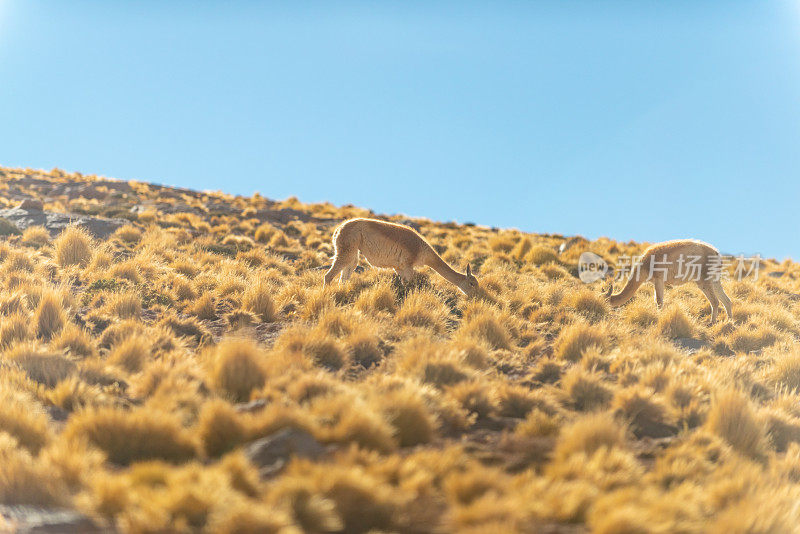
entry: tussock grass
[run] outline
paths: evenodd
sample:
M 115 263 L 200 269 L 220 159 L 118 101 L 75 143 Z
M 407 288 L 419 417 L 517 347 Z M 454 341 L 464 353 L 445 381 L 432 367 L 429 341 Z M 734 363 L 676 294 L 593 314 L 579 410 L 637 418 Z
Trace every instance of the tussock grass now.
M 3 354 L 3 359 L 16 365 L 23 370 L 30 379 L 47 387 L 53 387 L 60 381 L 66 378 L 75 371 L 76 367 L 72 361 L 60 354 L 49 351 L 45 348 L 32 343 L 22 343 L 15 346 Z
M 125 319 L 140 318 L 142 311 L 142 307 L 141 300 L 138 294 L 131 291 L 122 293 L 118 293 L 111 296 L 108 302 L 107 309 L 113 314 L 121 319 Z
M 390 391 L 381 395 L 379 400 L 385 417 L 394 430 L 394 435 L 401 447 L 408 447 L 428 443 L 434 438 L 436 430 L 436 423 L 435 419 L 426 405 L 422 396 L 414 391 L 406 389 Z
M 227 403 L 223 401 L 212 401 L 205 404 L 198 423 L 198 435 L 205 454 L 210 457 L 218 457 L 232 450 L 247 439 L 247 428 L 240 415 Z
M 543 246 L 534 246 L 524 255 L 524 260 L 535 265 L 542 265 L 550 263 L 558 263 L 558 256 L 554 250 Z
M 339 220 L 374 215 L 362 208 L 178 190 L 54 171 L 0 169 L 0 186 L 34 199 L 46 196 L 48 209 L 136 219 L 101 240 L 74 226 L 52 239 L 39 227 L 0 239 L 0 502 L 77 508 L 117 532 L 512 532 L 586 530 L 601 532 L 785 532 L 799 523 L 800 375 L 796 346 L 800 328 L 800 265 L 763 259 L 763 271 L 783 274 L 726 283 L 735 317 L 707 327 L 708 304 L 694 287 L 667 288 L 667 308 L 657 309 L 647 288 L 622 308 L 610 308 L 597 287 L 577 279 L 579 253 L 590 249 L 611 261 L 641 253 L 643 245 L 609 240 L 582 241 L 558 255 L 565 237 L 417 219 L 413 222 L 447 263 L 461 271 L 470 263 L 487 295 L 472 300 L 425 267 L 407 284 L 394 273 L 362 263 L 347 282 L 322 289 L 321 279 L 334 253 L 330 237 Z M 248 442 L 269 436 L 280 461 L 262 472 L 244 456 Z M 320 444 L 285 444 L 277 432 Z
M 312 361 L 314 365 L 333 371 L 337 371 L 348 365 L 348 354 L 345 348 L 341 342 L 335 339 L 316 338 L 310 340 L 304 344 L 303 353 Z
M 577 323 L 566 327 L 561 332 L 554 345 L 554 353 L 559 359 L 571 362 L 575 362 L 581 359 L 584 352 L 591 347 L 603 347 L 608 341 L 607 337 L 599 328 L 582 323 Z
M 676 306 L 668 306 L 661 314 L 658 321 L 658 329 L 664 336 L 672 338 L 693 338 L 695 329 L 691 320 L 682 309 Z
M 266 377 L 262 366 L 263 354 L 253 343 L 245 340 L 229 340 L 216 347 L 213 354 L 213 367 L 209 378 L 217 390 L 237 401 L 244 401 L 249 400 L 251 391 L 263 387 Z
M 475 338 L 483 342 L 491 349 L 510 349 L 512 344 L 511 337 L 506 326 L 496 318 L 495 314 L 487 309 L 483 309 L 470 315 L 464 322 L 461 331 L 465 336 Z
M 580 314 L 590 320 L 595 321 L 605 316 L 609 311 L 609 307 L 603 296 L 589 289 L 582 289 L 572 294 L 567 301 L 567 305 L 574 309 Z
M 757 459 L 763 459 L 766 453 L 766 437 L 763 425 L 757 418 L 754 411 L 746 398 L 733 391 L 728 391 L 720 394 L 715 400 L 709 413 L 707 423 L 708 429 L 722 438 L 736 450 L 749 457 Z
M 142 232 L 136 227 L 130 224 L 128 224 L 123 226 L 116 230 L 115 235 L 123 242 L 127 244 L 134 244 L 139 242 L 142 238 Z
M 575 367 L 566 373 L 562 380 L 561 385 L 571 405 L 580 411 L 589 411 L 601 409 L 607 406 L 613 395 L 612 390 L 604 381 L 602 376 L 598 373 L 593 372 L 589 372 L 579 367 Z
M 69 324 L 50 342 L 53 347 L 64 351 L 71 357 L 86 358 L 94 356 L 96 352 L 92 339 L 87 331 L 79 327 Z
M 27 315 L 19 314 L 14 314 L 3 318 L 0 327 L 0 348 L 7 348 L 17 342 L 30 339 L 32 335 L 30 328 L 31 319 Z
M 23 243 L 37 247 L 42 247 L 50 244 L 51 240 L 49 232 L 43 226 L 31 226 L 26 228 L 22 234 L 22 241 Z
M 63 328 L 66 322 L 66 316 L 64 311 L 62 298 L 58 293 L 52 290 L 46 290 L 42 294 L 37 307 L 34 313 L 33 319 L 38 336 L 45 340 L 49 340 Z
M 244 308 L 258 316 L 261 321 L 268 322 L 274 322 L 277 318 L 276 307 L 273 298 L 273 291 L 271 287 L 262 281 L 260 281 L 248 288 L 243 295 L 243 302 Z
M 441 302 L 438 298 L 430 293 L 419 291 L 414 291 L 407 295 L 404 300 L 402 305 L 395 316 L 398 324 L 414 327 L 429 329 L 436 333 L 440 333 L 444 331 L 446 326 L 445 319 L 449 315 L 449 311 Z
M 562 429 L 554 454 L 554 459 L 563 460 L 573 454 L 580 453 L 590 455 L 602 448 L 610 449 L 614 447 L 624 447 L 626 442 L 625 433 L 625 428 L 607 413 L 597 413 L 582 417 L 571 424 Z
M 67 502 L 66 489 L 61 481 L 46 470 L 45 466 L 36 462 L 32 456 L 24 449 L 20 450 L 16 441 L 8 434 L 0 431 L 0 463 L 3 467 L 0 471 L 0 501 L 7 505 L 64 506 Z
M 16 447 L 22 447 L 32 454 L 36 454 L 50 441 L 50 431 L 47 424 L 47 417 L 40 410 L 32 410 L 30 406 L 26 406 L 25 402 L 26 398 L 22 395 L 14 395 L 7 391 L 0 394 L 0 436 L 4 433 L 14 438 Z
M 109 362 L 120 366 L 131 372 L 140 372 L 152 353 L 149 341 L 144 336 L 134 335 L 124 339 L 115 345 L 110 352 L 108 358 Z
M 74 415 L 64 431 L 65 439 L 85 440 L 105 453 L 110 461 L 116 464 L 125 465 L 144 460 L 160 459 L 170 462 L 185 462 L 196 456 L 196 446 L 190 436 L 169 414 L 143 409 L 132 412 L 125 412 L 108 408 L 82 412 Z
M 92 258 L 92 239 L 86 231 L 76 226 L 69 226 L 58 236 L 54 242 L 55 252 L 54 256 L 57 263 L 63 267 L 72 266 L 86 266 Z
M 794 391 L 800 391 L 800 350 L 795 348 L 789 352 L 776 354 L 775 359 L 766 372 L 766 377 L 768 381 L 778 388 L 785 388 Z
M 677 432 L 677 428 L 674 424 L 674 419 L 668 407 L 662 399 L 646 389 L 637 387 L 632 387 L 625 390 L 620 391 L 615 395 L 612 406 L 615 413 L 628 421 L 633 433 L 638 437 L 651 437 L 656 438 L 665 437 Z
M 458 355 L 444 351 L 441 347 L 430 344 L 425 338 L 415 338 L 405 343 L 397 349 L 397 358 L 399 371 L 413 376 L 425 383 L 440 387 L 450 386 L 466 380 L 469 376 L 469 372 L 464 366 Z

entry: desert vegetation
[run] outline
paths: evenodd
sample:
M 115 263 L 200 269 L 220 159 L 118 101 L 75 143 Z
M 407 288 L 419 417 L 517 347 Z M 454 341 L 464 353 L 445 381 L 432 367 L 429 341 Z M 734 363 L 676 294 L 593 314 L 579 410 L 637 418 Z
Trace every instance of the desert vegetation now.
M 590 250 L 609 260 L 642 252 L 647 243 L 623 243 L 604 238 L 558 253 L 565 237 L 393 216 L 384 219 L 414 225 L 450 266 L 472 265 L 486 295 L 473 299 L 428 270 L 406 283 L 387 270 L 358 269 L 344 285 L 321 286 L 332 255 L 331 232 L 342 219 L 379 216 L 363 208 L 192 191 L 53 171 L 1 169 L 0 215 L 27 199 L 39 200 L 46 212 L 119 220 L 114 229 L 99 236 L 89 224 L 19 228 L 3 218 L 0 243 L 0 503 L 76 510 L 104 529 L 123 532 L 685 532 L 791 532 L 800 520 L 800 263 L 762 259 L 758 278 L 722 282 L 734 303 L 733 320 L 709 326 L 710 306 L 699 288 L 672 287 L 666 308 L 654 309 L 652 287 L 642 286 L 625 308 L 609 308 L 597 285 L 585 285 L 576 277 L 579 252 Z

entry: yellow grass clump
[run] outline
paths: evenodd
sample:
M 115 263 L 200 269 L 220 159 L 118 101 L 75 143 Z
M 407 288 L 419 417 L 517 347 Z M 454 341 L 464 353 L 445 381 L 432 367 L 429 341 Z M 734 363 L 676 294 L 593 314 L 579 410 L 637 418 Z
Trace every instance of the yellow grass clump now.
M 143 409 L 131 413 L 108 408 L 82 412 L 74 415 L 65 429 L 65 439 L 85 440 L 105 453 L 111 462 L 121 465 L 129 465 L 134 462 L 153 459 L 160 459 L 170 462 L 185 462 L 196 456 L 196 446 L 192 438 L 170 414 Z
M 591 249 L 612 263 L 641 253 L 646 245 L 603 238 L 592 241 L 422 219 L 410 221 L 449 265 L 462 272 L 469 263 L 486 295 L 471 299 L 430 269 L 420 267 L 409 282 L 362 259 L 346 283 L 321 284 L 335 251 L 330 239 L 338 223 L 350 217 L 380 216 L 358 207 L 182 190 L 57 171 L 0 168 L 0 190 L 47 202 L 48 210 L 131 220 L 109 234 L 92 238 L 81 226 L 13 231 L 0 238 L 0 503 L 80 510 L 103 530 L 118 532 L 603 532 L 791 532 L 800 522 L 800 398 L 800 264 L 762 259 L 763 276 L 724 283 L 733 301 L 734 320 L 708 325 L 708 303 L 696 287 L 666 287 L 666 308 L 657 309 L 648 286 L 622 307 L 609 307 L 599 284 L 585 285 L 577 278 L 579 253 Z M 261 456 L 251 456 L 250 443 L 263 438 Z M 406 224 L 405 215 L 384 218 Z M 564 241 L 576 244 L 560 254 Z
M 55 250 L 55 259 L 60 266 L 64 267 L 76 265 L 79 266 L 84 266 L 88 264 L 92 256 L 92 240 L 88 233 L 84 230 L 76 226 L 69 226 L 58 236 L 54 242 Z
M 579 361 L 585 350 L 591 347 L 602 347 L 608 342 L 607 337 L 599 328 L 582 323 L 577 323 L 564 328 L 561 332 L 554 345 L 554 353 L 560 359 L 572 362 Z
M 33 319 L 39 337 L 45 340 L 49 340 L 63 328 L 66 322 L 66 318 L 61 297 L 58 293 L 52 290 L 46 290 L 41 297 L 38 305 L 34 313 Z
M 252 391 L 263 386 L 266 378 L 262 365 L 263 353 L 252 343 L 245 340 L 228 340 L 215 348 L 212 356 L 213 360 L 211 373 L 209 378 L 219 392 L 228 396 L 237 401 L 247 401 Z
M 727 391 L 720 394 L 713 404 L 707 420 L 708 429 L 722 438 L 735 449 L 745 455 L 757 459 L 763 459 L 766 453 L 766 440 L 765 429 L 747 400 L 737 392 Z

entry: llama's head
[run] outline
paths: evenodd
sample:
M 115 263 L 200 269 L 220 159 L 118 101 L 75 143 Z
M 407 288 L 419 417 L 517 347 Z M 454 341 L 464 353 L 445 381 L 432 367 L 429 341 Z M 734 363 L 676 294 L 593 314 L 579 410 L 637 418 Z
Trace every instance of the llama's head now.
M 477 296 L 483 294 L 477 278 L 472 273 L 470 264 L 467 264 L 466 272 L 462 281 L 458 286 L 460 290 L 468 296 Z

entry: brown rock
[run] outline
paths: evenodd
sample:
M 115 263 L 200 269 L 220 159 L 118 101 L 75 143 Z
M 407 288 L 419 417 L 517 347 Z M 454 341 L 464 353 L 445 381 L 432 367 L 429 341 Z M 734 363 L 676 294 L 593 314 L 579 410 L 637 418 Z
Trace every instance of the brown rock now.
M 17 208 L 24 210 L 31 211 L 43 211 L 44 206 L 42 201 L 37 199 L 30 198 L 26 198 L 18 204 Z

